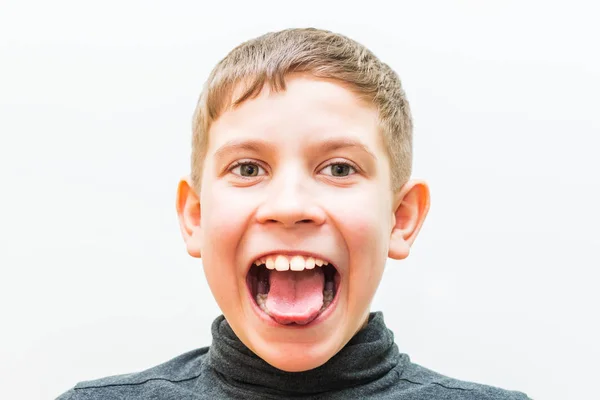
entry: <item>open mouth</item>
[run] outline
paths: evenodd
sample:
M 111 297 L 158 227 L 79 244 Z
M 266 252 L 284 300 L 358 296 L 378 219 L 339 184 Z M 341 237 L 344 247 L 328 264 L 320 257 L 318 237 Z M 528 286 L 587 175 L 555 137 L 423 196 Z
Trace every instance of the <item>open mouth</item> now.
M 339 288 L 340 276 L 334 265 L 318 258 L 298 256 L 289 257 L 281 255 L 264 257 L 255 261 L 247 274 L 247 285 L 254 302 L 262 312 L 276 322 L 283 325 L 307 325 L 317 318 L 329 308 L 334 301 Z

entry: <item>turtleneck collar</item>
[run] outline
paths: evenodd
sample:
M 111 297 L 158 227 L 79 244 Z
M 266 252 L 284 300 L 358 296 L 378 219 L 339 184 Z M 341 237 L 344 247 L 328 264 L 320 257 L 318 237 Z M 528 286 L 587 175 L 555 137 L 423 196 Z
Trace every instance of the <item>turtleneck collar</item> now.
M 361 385 L 381 378 L 403 360 L 394 341 L 393 334 L 386 326 L 381 312 L 370 313 L 368 325 L 358 332 L 346 345 L 343 349 L 322 366 L 308 371 L 291 373 L 280 370 L 267 363 L 245 346 L 237 337 L 223 316 L 218 317 L 212 324 L 213 341 L 208 354 L 208 363 L 220 376 L 231 384 L 243 386 L 248 390 L 266 393 L 309 395 Z

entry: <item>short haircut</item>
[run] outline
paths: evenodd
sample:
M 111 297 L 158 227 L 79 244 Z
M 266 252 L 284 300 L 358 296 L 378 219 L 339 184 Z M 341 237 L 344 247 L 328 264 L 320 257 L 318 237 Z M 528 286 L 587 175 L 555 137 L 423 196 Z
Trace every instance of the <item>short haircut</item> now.
M 352 91 L 359 97 L 375 107 L 379 115 L 379 125 L 390 161 L 392 191 L 398 191 L 410 177 L 412 166 L 412 120 L 409 105 L 397 73 L 375 56 L 369 49 L 344 35 L 313 28 L 297 28 L 268 33 L 243 43 L 235 48 L 213 68 L 203 88 L 193 118 L 192 154 L 191 159 L 191 179 L 195 190 L 200 190 L 203 164 L 206 153 L 210 128 L 223 112 L 259 95 L 266 83 L 273 92 L 286 90 L 285 77 L 293 73 L 303 73 L 314 77 L 336 81 Z

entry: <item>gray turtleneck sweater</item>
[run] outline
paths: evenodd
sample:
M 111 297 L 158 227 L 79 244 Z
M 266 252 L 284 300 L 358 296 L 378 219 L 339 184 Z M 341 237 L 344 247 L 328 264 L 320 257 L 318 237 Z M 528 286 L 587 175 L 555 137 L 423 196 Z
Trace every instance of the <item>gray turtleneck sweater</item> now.
M 257 399 L 362 399 L 447 400 L 524 400 L 529 399 L 524 393 L 453 379 L 434 372 L 411 362 L 408 355 L 399 353 L 391 332 L 385 325 L 382 313 L 378 312 L 370 315 L 368 325 L 356 334 L 345 347 L 325 364 L 313 370 L 295 373 L 285 372 L 272 367 L 249 350 L 236 336 L 222 315 L 212 323 L 213 345 L 183 354 L 165 363 L 141 372 L 115 376 L 79 383 L 72 389 L 60 396 L 57 400 L 79 400 L 158 399 L 162 400 L 239 399 L 252 400 Z

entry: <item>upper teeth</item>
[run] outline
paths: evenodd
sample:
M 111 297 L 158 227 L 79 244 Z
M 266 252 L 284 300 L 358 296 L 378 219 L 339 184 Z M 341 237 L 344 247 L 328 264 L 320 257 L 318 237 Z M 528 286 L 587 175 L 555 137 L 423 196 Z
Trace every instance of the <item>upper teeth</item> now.
M 291 256 L 281 255 L 270 255 L 259 259 L 254 262 L 255 265 L 260 265 L 265 264 L 267 268 L 271 270 L 275 269 L 278 271 L 284 271 L 288 270 L 297 271 L 301 271 L 305 269 L 312 269 L 316 266 L 328 265 L 328 262 L 318 258 L 310 257 L 306 257 L 299 255 Z

